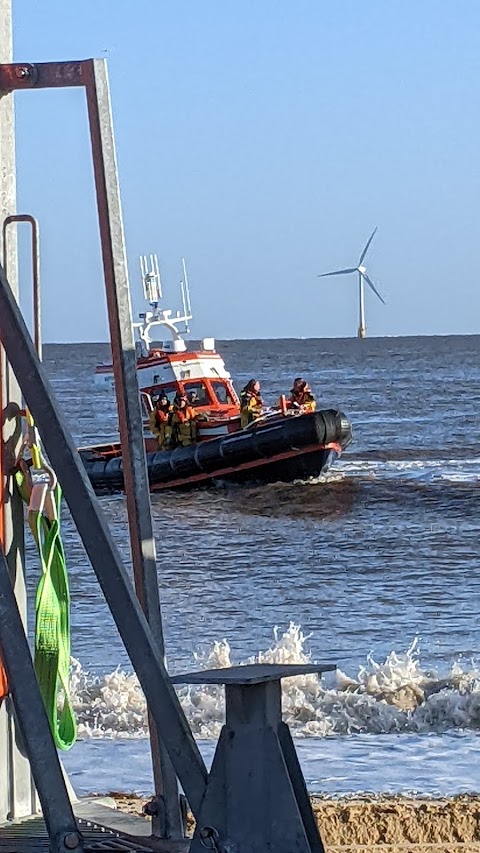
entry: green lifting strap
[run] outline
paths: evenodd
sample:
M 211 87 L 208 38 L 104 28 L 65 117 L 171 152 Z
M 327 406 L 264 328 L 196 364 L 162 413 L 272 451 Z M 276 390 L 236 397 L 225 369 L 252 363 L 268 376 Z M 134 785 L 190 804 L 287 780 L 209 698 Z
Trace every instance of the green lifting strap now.
M 68 750 L 76 742 L 77 728 L 69 691 L 70 647 L 70 596 L 65 554 L 60 531 L 60 516 L 61 490 L 58 484 L 54 488 L 53 496 L 56 508 L 56 519 L 50 520 L 42 512 L 29 510 L 28 521 L 37 545 L 42 573 L 37 587 L 34 665 L 55 744 L 60 750 Z M 28 503 L 27 489 L 23 472 L 17 472 L 17 481 L 22 498 Z

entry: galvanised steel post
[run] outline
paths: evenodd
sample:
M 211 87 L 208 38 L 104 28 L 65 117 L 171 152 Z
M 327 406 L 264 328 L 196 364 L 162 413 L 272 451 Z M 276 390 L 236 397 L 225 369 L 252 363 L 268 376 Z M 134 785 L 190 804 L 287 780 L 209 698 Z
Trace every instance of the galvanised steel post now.
M 8 475 L 9 460 L 15 455 L 20 437 L 16 415 L 21 399 L 20 393 L 13 373 L 7 363 L 4 352 L 0 345 L 0 403 L 1 417 L 0 453 L 2 457 L 0 464 L 0 535 L 7 558 L 17 601 L 23 620 L 26 621 L 26 596 L 24 568 L 23 507 L 12 480 Z M 15 818 L 31 813 L 34 800 L 34 790 L 32 784 L 29 764 L 18 742 L 11 697 L 0 704 L 0 822 L 8 816 Z M 1 224 L 6 217 L 16 212 L 15 134 L 13 95 L 0 85 L 0 262 L 7 263 L 14 298 L 18 299 L 17 258 L 16 233 L 12 234 L 5 252 Z M 13 54 L 12 31 L 12 0 L 0 0 L 0 63 L 11 63 Z
M 160 653 L 164 658 L 165 652 L 156 563 L 156 554 L 152 520 L 137 371 L 127 264 L 106 61 L 94 60 L 83 64 L 91 138 L 109 322 L 117 403 L 135 588 Z M 152 817 L 153 833 L 164 838 L 181 838 L 185 835 L 177 779 L 157 728 L 150 715 L 150 735 L 156 799 L 159 809 Z

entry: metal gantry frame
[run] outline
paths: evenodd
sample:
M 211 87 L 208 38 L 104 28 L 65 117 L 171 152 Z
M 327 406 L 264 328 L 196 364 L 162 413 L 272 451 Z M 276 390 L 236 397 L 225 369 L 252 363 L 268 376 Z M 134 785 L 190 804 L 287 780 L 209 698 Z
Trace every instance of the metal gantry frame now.
M 0 92 L 9 93 L 25 89 L 84 87 L 86 94 L 92 150 L 103 261 L 125 482 L 133 568 L 136 592 L 152 632 L 159 657 L 163 660 L 165 654 L 156 565 L 156 559 L 138 387 L 129 285 L 106 61 L 93 59 L 76 62 L 4 64 L 0 66 Z M 184 824 L 176 777 L 167 751 L 160 738 L 159 729 L 165 720 L 160 712 L 155 723 L 149 701 L 149 715 L 157 810 L 153 812 L 153 833 L 164 838 L 182 838 L 184 833 Z M 42 427 L 42 413 L 28 404 L 45 439 L 50 428 Z M 195 767 L 199 767 L 201 779 L 206 773 L 192 738 Z M 21 381 L 22 370 L 14 369 L 28 403 L 27 386 L 32 380 Z M 20 218 L 10 215 L 3 226 L 3 236 L 8 224 Z M 61 486 L 72 510 L 65 481 L 63 476 Z M 45 446 L 53 464 L 55 455 L 44 440 Z M 2 339 L 5 351 L 7 334 L 3 322 Z M 39 320 L 39 301 L 35 298 L 35 316 Z M 34 286 L 39 267 L 34 263 Z M 34 254 L 37 233 L 33 227 Z M 194 786 L 196 774 L 188 772 Z M 90 556 L 94 564 L 93 549 L 91 543 Z M 11 365 L 15 360 L 7 353 Z M 184 790 L 190 787 L 187 779 Z

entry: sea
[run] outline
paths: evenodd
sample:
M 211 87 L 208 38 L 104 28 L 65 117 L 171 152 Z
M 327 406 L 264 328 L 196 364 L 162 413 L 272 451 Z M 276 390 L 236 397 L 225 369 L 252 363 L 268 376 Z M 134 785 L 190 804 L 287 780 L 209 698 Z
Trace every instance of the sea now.
M 314 675 L 284 681 L 284 717 L 290 725 L 309 790 L 331 796 L 363 792 L 450 795 L 480 790 L 480 336 L 217 341 L 238 390 L 252 377 L 260 379 L 264 400 L 273 405 L 299 375 L 308 380 L 321 407 L 343 409 L 353 424 L 354 440 L 341 459 L 319 480 L 267 485 L 224 486 L 151 495 L 168 665 L 171 673 L 252 661 L 336 663 L 337 671 L 319 678 Z M 72 656 L 71 689 L 78 722 L 79 742 L 61 757 L 78 794 L 116 790 L 151 794 L 152 782 L 145 700 L 66 506 L 61 514 L 72 596 Z M 94 365 L 109 358 L 108 345 L 46 345 L 44 365 L 78 446 L 112 439 L 118 427 L 113 391 L 94 385 Z M 212 759 L 224 712 L 222 687 L 179 687 L 180 700 L 207 763 Z M 124 496 L 101 496 L 100 505 L 127 566 L 131 565 Z M 28 585 L 32 603 L 39 572 L 33 542 L 28 539 Z

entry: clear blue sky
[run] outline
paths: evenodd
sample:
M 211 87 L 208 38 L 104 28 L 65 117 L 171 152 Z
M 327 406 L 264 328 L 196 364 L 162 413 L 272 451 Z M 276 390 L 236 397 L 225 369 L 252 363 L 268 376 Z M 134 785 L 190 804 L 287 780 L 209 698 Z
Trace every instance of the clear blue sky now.
M 316 274 L 335 267 L 353 265 L 374 225 L 379 228 L 367 269 L 387 301 L 386 307 L 367 293 L 367 326 L 371 335 L 474 333 L 480 330 L 479 234 L 480 230 L 480 5 L 477 0 L 337 0 L 81 0 L 14 0 L 16 60 L 31 61 L 107 57 L 109 66 L 132 294 L 139 305 L 138 254 L 158 252 L 169 303 L 176 308 L 181 256 L 187 258 L 195 315 L 193 334 L 222 337 L 349 336 L 357 327 L 356 285 L 353 279 L 318 280 Z M 38 216 L 41 225 L 45 339 L 52 341 L 94 341 L 108 338 L 85 108 L 82 91 L 21 93 L 17 98 L 19 187 L 19 207 Z

